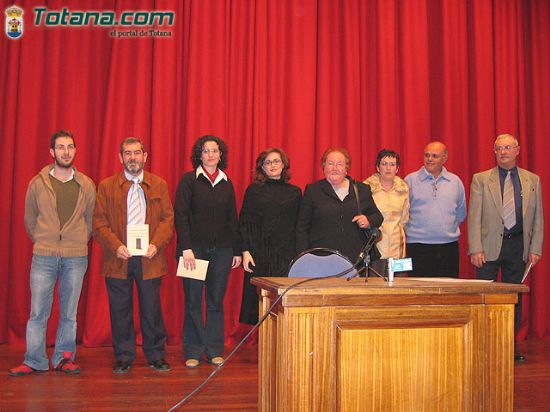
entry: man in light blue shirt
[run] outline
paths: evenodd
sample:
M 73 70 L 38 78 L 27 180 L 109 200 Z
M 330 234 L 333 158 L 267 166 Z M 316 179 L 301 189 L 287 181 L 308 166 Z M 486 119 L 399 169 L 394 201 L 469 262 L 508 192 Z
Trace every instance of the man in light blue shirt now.
M 458 277 L 459 267 L 459 248 L 458 241 L 460 234 L 459 224 L 466 218 L 466 204 L 464 186 L 459 177 L 449 172 L 444 166 L 448 156 L 447 148 L 442 142 L 434 141 L 426 145 L 424 149 L 424 166 L 417 171 L 406 176 L 405 180 L 409 187 L 410 205 L 410 219 L 405 228 L 407 240 L 407 256 L 413 259 L 413 270 L 408 276 L 453 277 Z

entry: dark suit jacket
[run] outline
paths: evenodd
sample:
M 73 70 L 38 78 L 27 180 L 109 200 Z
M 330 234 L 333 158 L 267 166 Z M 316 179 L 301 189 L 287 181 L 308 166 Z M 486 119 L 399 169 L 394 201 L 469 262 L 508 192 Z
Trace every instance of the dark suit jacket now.
M 498 171 L 497 167 L 474 175 L 471 184 L 468 223 L 469 254 L 483 252 L 487 261 L 495 261 L 499 257 L 504 231 L 504 223 L 502 209 L 502 196 Z M 540 177 L 524 169 L 518 168 L 518 174 L 521 184 L 523 223 L 523 236 L 524 252 L 523 258 L 526 262 L 530 253 L 541 255 L 542 251 L 544 224 Z
M 338 250 L 346 256 L 354 263 L 365 243 L 365 235 L 352 220 L 358 213 L 357 203 L 351 180 L 349 193 L 343 201 L 339 199 L 329 183 L 324 179 L 306 186 L 299 214 L 296 233 L 297 254 L 312 247 L 325 247 Z M 362 214 L 366 215 L 369 220 L 371 227 L 378 227 L 382 224 L 383 216 L 376 206 L 369 186 L 362 183 L 356 182 L 358 189 Z

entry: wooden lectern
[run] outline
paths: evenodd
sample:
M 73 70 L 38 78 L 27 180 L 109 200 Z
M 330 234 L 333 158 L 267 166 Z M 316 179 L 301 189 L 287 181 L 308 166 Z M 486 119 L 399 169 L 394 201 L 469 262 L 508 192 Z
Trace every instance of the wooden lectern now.
M 272 310 L 260 329 L 259 340 L 259 411 L 513 411 L 514 353 L 514 305 L 517 301 L 517 293 L 529 291 L 526 286 L 470 280 L 397 278 L 391 285 L 381 279 L 354 279 L 350 281 L 326 278 L 314 280 L 287 292 Z M 266 313 L 288 286 L 300 280 L 296 278 L 254 278 L 253 282 L 260 290 L 260 317 Z

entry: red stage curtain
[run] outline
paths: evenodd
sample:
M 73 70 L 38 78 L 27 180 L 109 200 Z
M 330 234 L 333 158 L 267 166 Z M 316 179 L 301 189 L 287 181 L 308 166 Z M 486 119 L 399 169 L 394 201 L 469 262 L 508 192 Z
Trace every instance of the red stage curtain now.
M 540 174 L 545 185 L 549 170 L 546 154 L 550 153 L 550 3 L 546 0 L 406 1 L 384 0 L 296 0 L 100 1 L 92 3 L 95 10 L 173 10 L 177 14 L 171 38 L 146 38 L 112 39 L 108 28 L 59 28 L 33 27 L 33 1 L 18 2 L 25 10 L 25 31 L 21 40 L 0 39 L 1 78 L 0 133 L 4 149 L 0 153 L 1 210 L 0 287 L 0 342 L 24 341 L 30 304 L 29 273 L 32 246 L 23 228 L 24 198 L 28 182 L 49 161 L 49 135 L 60 127 L 74 131 L 78 148 L 76 166 L 97 182 L 121 169 L 117 156 L 119 141 L 130 135 L 144 138 L 149 152 L 148 169 L 168 180 L 172 198 L 180 175 L 191 169 L 190 148 L 197 137 L 208 132 L 223 137 L 230 148 L 228 174 L 234 182 L 239 204 L 251 177 L 254 159 L 267 146 L 282 146 L 291 157 L 293 182 L 300 186 L 322 177 L 319 156 L 330 145 L 348 146 L 353 155 L 352 176 L 362 180 L 373 172 L 376 152 L 383 147 L 396 149 L 402 156 L 401 176 L 421 167 L 423 146 L 431 139 L 444 140 L 450 151 L 447 167 L 462 178 L 467 190 L 473 173 L 493 167 L 492 141 L 498 133 L 510 132 L 519 138 L 522 147 L 519 165 Z M 78 337 L 86 345 L 110 344 L 108 305 L 103 278 L 99 275 L 101 249 L 92 241 L 91 260 L 80 303 Z M 530 278 L 531 294 L 526 296 L 522 336 L 546 337 L 550 336 L 550 309 L 545 300 L 550 293 L 550 278 L 544 274 L 550 251 L 546 245 L 543 259 Z M 163 306 L 170 343 L 181 342 L 183 298 L 180 282 L 175 276 L 174 241 L 168 249 L 170 270 L 162 285 Z M 238 323 L 243 269 L 232 271 L 226 298 L 226 339 L 230 344 L 248 329 Z M 49 10 L 83 10 L 88 5 L 85 1 L 45 1 Z M 461 239 L 461 276 L 473 277 L 474 271 L 466 254 L 466 226 Z M 53 343 L 58 313 L 54 307 L 47 340 Z M 550 211 L 550 190 L 545 186 L 544 205 Z

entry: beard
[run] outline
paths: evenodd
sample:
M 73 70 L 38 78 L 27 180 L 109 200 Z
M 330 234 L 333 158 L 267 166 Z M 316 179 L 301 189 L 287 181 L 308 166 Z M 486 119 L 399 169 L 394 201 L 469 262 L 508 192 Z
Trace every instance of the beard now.
M 128 160 L 124 165 L 125 168 L 128 173 L 135 175 L 140 174 L 144 167 L 144 163 L 143 161 L 133 160 Z
M 54 158 L 55 164 L 60 167 L 63 168 L 67 168 L 65 169 L 71 168 L 74 161 L 74 156 L 68 159 L 69 160 L 61 158 L 56 155 Z

